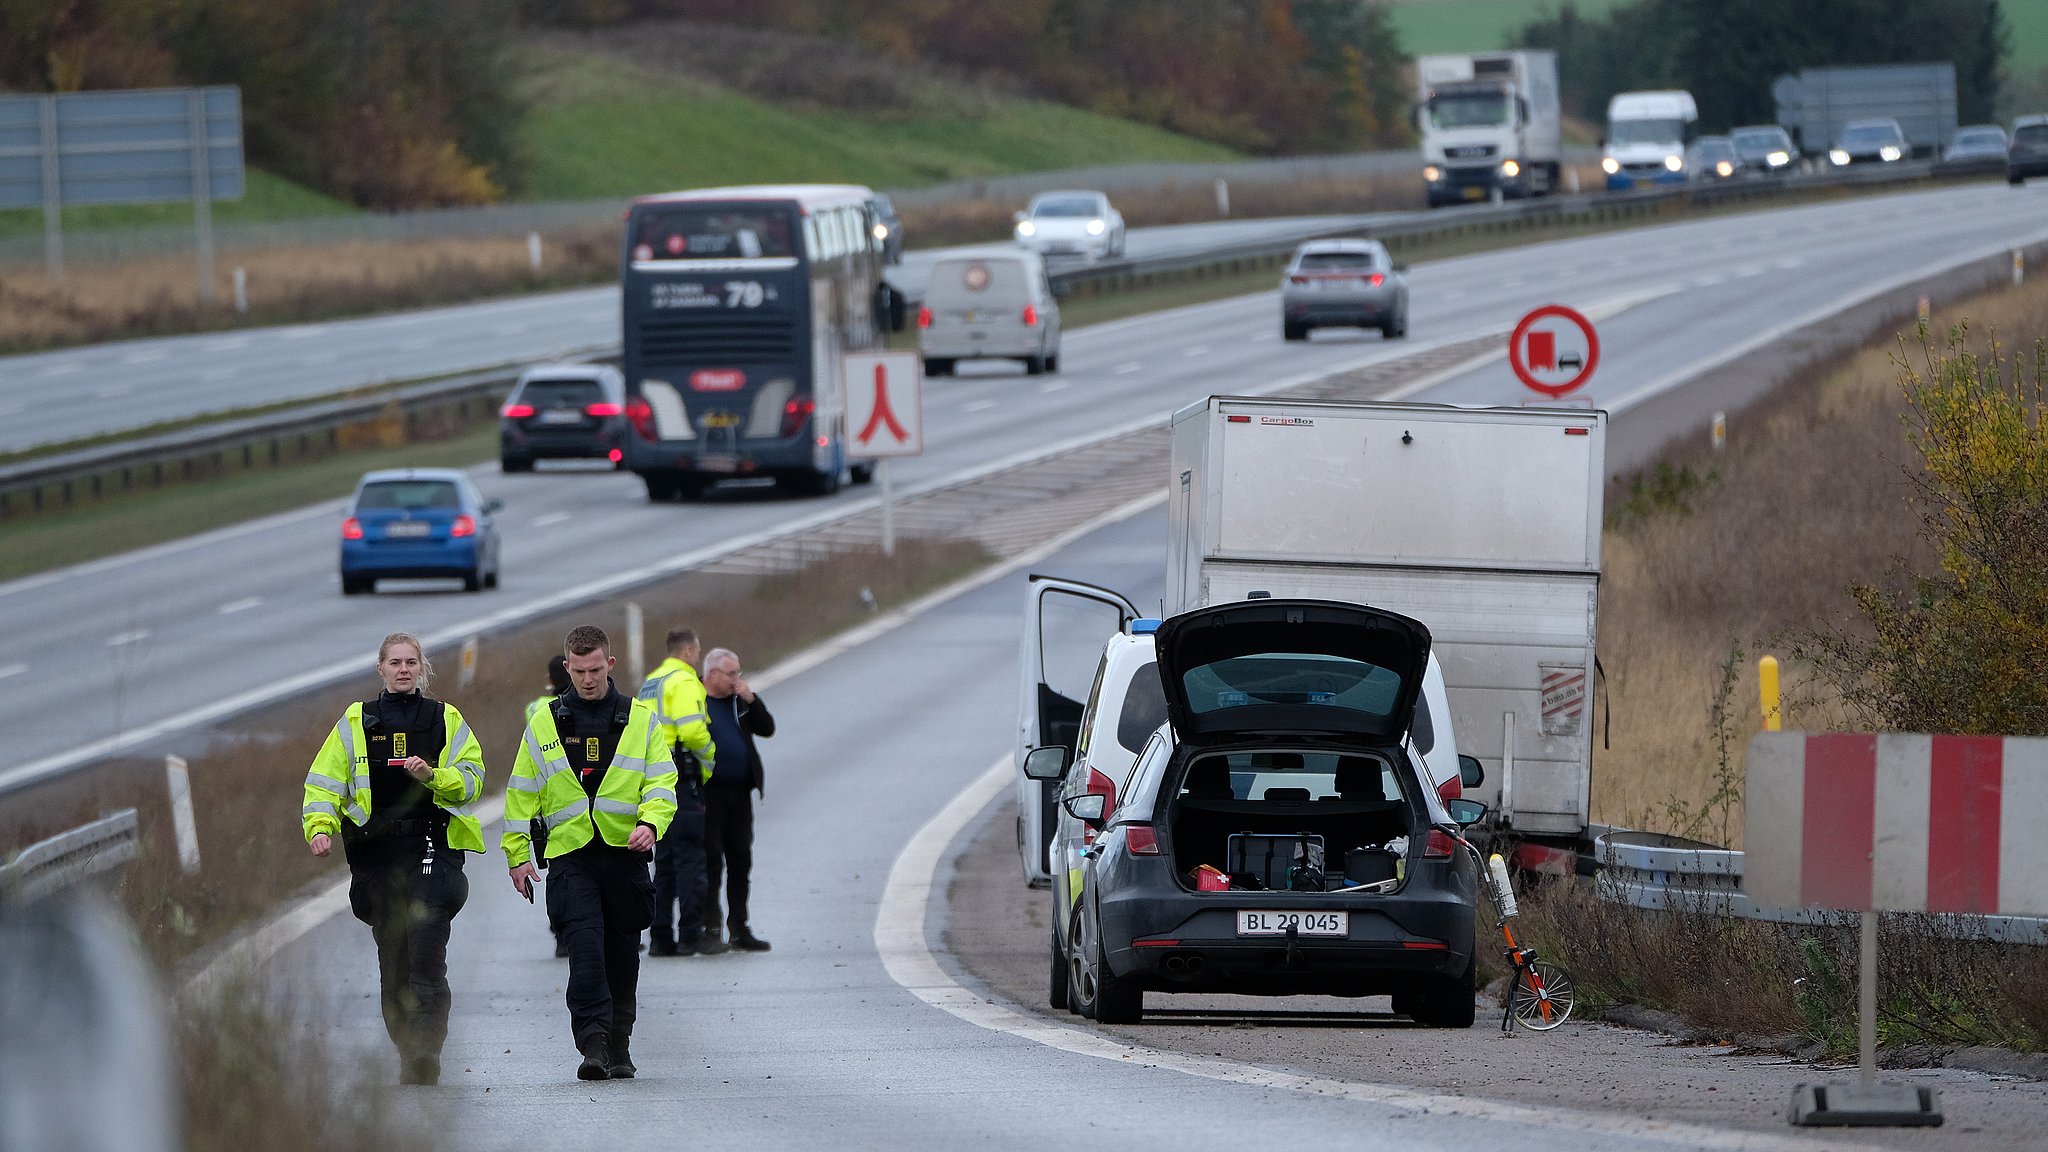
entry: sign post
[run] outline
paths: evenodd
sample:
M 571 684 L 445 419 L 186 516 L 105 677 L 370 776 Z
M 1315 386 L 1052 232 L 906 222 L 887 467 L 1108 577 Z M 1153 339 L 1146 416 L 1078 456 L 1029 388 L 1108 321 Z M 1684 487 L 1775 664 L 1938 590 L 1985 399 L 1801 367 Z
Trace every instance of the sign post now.
M 1549 399 L 1560 399 L 1584 386 L 1598 366 L 1601 348 L 1592 322 L 1576 310 L 1560 305 L 1546 305 L 1525 315 L 1510 335 L 1508 353 L 1510 366 L 1523 385 Z
M 877 460 L 882 499 L 882 544 L 884 555 L 894 555 L 893 490 L 890 463 L 895 456 L 915 456 L 922 452 L 921 361 L 914 353 L 861 353 L 846 356 L 842 362 L 847 405 L 848 455 L 853 458 Z

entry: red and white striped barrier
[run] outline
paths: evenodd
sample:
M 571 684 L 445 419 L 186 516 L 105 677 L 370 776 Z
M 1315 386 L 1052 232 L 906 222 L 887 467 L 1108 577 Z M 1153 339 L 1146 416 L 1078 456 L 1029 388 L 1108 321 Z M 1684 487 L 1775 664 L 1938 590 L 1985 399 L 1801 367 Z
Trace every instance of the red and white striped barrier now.
M 1856 910 L 2048 916 L 2048 739 L 1904 734 L 1761 732 L 1752 739 L 1747 758 L 1744 889 L 1758 905 Z

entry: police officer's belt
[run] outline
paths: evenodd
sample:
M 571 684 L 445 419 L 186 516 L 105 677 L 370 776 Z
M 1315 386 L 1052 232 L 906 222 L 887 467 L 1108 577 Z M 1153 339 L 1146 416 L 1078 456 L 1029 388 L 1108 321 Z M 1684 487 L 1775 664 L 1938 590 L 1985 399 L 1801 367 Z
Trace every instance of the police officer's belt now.
M 344 840 L 366 841 L 392 837 L 407 837 L 431 835 L 444 832 L 450 822 L 447 812 L 437 810 L 432 816 L 384 819 L 373 816 L 368 825 L 359 827 L 343 822 Z

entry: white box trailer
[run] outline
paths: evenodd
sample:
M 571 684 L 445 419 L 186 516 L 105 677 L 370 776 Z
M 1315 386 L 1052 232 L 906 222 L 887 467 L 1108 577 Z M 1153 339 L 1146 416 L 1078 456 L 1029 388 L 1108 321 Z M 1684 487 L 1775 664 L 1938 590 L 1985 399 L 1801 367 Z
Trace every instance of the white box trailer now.
M 1580 839 L 1588 825 L 1593 727 L 1591 722 L 1603 497 L 1605 412 L 1570 408 L 1464 408 L 1446 405 L 1211 397 L 1174 414 L 1166 601 L 1169 614 L 1262 592 L 1369 604 L 1411 616 L 1426 624 L 1446 681 L 1459 752 L 1481 759 L 1486 781 L 1465 793 L 1494 807 L 1499 828 L 1525 836 Z

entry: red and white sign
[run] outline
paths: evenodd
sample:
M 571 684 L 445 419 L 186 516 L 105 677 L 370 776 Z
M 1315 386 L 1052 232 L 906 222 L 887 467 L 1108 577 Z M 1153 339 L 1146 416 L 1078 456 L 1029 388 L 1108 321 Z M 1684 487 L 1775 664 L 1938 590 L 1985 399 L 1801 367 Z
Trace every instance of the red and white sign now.
M 1758 905 L 1856 910 L 2048 916 L 2048 836 L 2041 835 L 2041 814 L 2048 811 L 2048 739 L 1904 734 L 1762 732 L 1748 746 L 1743 888 Z
M 921 393 L 921 362 L 915 353 L 865 353 L 848 355 L 842 360 L 847 404 L 847 453 L 853 459 L 919 455 L 922 450 Z
M 746 385 L 746 373 L 737 369 L 711 369 L 694 371 L 688 379 L 692 390 L 700 392 L 721 392 L 738 391 Z
M 1580 733 L 1586 700 L 1586 670 L 1584 664 L 1541 663 L 1539 667 L 1542 715 L 1542 730 L 1545 735 L 1571 736 Z
M 1550 305 L 1534 309 L 1519 322 L 1509 338 L 1509 362 L 1518 379 L 1529 388 L 1551 398 L 1563 397 L 1581 387 L 1590 379 L 1598 363 L 1601 348 L 1593 324 L 1579 312 L 1561 305 Z

